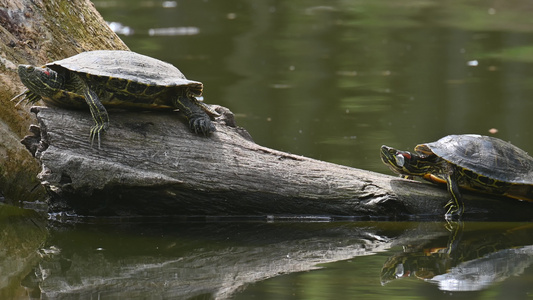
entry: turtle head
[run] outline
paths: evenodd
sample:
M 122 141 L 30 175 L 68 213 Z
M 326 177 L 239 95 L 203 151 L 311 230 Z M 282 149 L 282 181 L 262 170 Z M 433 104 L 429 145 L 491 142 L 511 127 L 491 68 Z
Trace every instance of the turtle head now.
M 59 74 L 55 71 L 45 66 L 43 67 L 37 67 L 30 65 L 19 65 L 18 69 L 18 73 L 21 80 L 24 85 L 32 92 L 42 97 L 46 97 L 51 98 L 61 89 L 64 83 L 64 78 Z
M 427 157 L 406 151 L 402 151 L 383 145 L 380 152 L 381 159 L 392 171 L 401 175 L 410 176 L 423 176 L 431 172 L 434 165 L 433 161 Z

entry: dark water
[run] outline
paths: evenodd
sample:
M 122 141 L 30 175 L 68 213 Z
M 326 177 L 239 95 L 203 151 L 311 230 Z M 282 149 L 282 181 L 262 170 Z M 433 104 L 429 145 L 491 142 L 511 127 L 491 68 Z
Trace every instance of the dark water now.
M 188 78 L 204 82 L 206 103 L 225 105 L 236 114 L 238 124 L 246 128 L 260 145 L 318 159 L 389 174 L 377 153 L 382 144 L 408 149 L 421 142 L 432 141 L 449 134 L 471 133 L 488 134 L 490 129 L 498 130 L 494 135 L 527 150 L 533 149 L 532 119 L 533 103 L 533 5 L 528 1 L 308 1 L 191 1 L 118 0 L 93 2 L 106 20 L 125 27 L 121 36 L 131 49 L 178 65 Z M 337 299 L 524 299 L 533 297 L 533 227 L 530 223 L 474 222 L 448 224 L 444 222 L 351 222 L 347 220 L 315 219 L 311 220 L 198 218 L 194 219 L 85 220 L 76 224 L 47 223 L 32 212 L 0 206 L 2 237 L 0 299 L 36 298 L 67 299 Z

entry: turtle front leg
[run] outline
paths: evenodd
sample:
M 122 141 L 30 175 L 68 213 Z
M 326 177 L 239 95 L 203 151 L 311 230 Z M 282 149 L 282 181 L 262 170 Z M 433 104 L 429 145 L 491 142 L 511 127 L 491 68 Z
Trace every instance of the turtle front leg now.
M 217 131 L 211 120 L 209 116 L 204 109 L 194 97 L 187 92 L 185 92 L 178 96 L 175 101 L 175 105 L 180 111 L 184 113 L 189 123 L 189 127 L 197 134 L 202 134 L 206 136 L 215 131 Z
M 98 148 L 101 149 L 101 134 L 105 132 L 109 127 L 109 117 L 107 112 L 105 108 L 94 91 L 88 87 L 84 91 L 84 96 L 86 101 L 89 106 L 91 114 L 95 123 L 95 125 L 91 127 L 90 132 L 91 148 L 96 136 L 98 143 Z
M 449 208 L 448 209 L 445 215 L 445 219 L 448 220 L 452 219 L 455 217 L 460 218 L 464 211 L 464 204 L 460 190 L 455 177 L 455 172 L 453 171 L 446 175 L 446 180 L 447 186 L 449 193 L 452 197 L 450 201 L 444 206 Z

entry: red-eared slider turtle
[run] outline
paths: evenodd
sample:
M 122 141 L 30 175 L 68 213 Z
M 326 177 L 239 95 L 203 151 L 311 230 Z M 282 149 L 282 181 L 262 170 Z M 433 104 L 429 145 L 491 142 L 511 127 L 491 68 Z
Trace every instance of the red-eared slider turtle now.
M 418 176 L 435 183 L 446 183 L 452 198 L 447 204 L 448 210 L 445 217 L 461 216 L 464 210 L 464 206 L 459 187 L 482 192 L 510 197 L 523 200 L 533 201 L 533 159 L 526 152 L 511 144 L 494 137 L 470 135 L 449 135 L 435 142 L 416 145 L 414 153 L 399 150 L 386 146 L 381 147 L 381 159 L 393 171 L 404 177 Z
M 28 90 L 13 99 L 24 96 L 21 101 L 26 99 L 31 103 L 35 102 L 41 98 L 47 103 L 64 107 L 81 108 L 88 106 L 96 124 L 90 130 L 91 144 L 96 136 L 100 147 L 100 135 L 109 128 L 109 119 L 105 106 L 149 108 L 177 108 L 185 114 L 193 131 L 197 133 L 207 135 L 216 130 L 209 116 L 217 116 L 216 112 L 195 98 L 202 95 L 203 83 L 189 80 L 174 66 L 165 62 L 146 56 L 129 51 L 103 50 L 86 52 L 61 60 L 52 62 L 40 67 L 28 65 L 19 65 L 18 69 L 19 77 Z

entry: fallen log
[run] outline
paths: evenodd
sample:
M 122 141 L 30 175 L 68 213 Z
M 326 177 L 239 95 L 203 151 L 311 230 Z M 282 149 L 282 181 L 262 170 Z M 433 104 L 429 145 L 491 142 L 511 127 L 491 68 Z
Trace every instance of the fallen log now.
M 357 217 L 382 216 L 391 218 L 412 217 L 441 217 L 445 212 L 444 205 L 450 198 L 442 187 L 334 164 L 271 149 L 255 144 L 245 129 L 236 126 L 232 113 L 226 108 L 217 106 L 216 110 L 222 115 L 216 122 L 217 131 L 207 138 L 192 133 L 179 113 L 155 111 L 146 112 L 110 110 L 111 127 L 103 137 L 101 149 L 96 146 L 92 147 L 88 137 L 92 121 L 89 112 L 47 107 L 32 107 L 41 128 L 33 127 L 34 136 L 28 136 L 24 142 L 41 163 L 42 169 L 38 178 L 51 196 L 50 207 L 52 211 L 69 211 L 79 215 L 117 215 L 122 216 L 157 215 L 288 215 L 353 216 Z M 515 218 L 530 218 L 523 207 L 530 204 L 509 199 L 495 199 L 485 196 L 467 194 L 467 215 L 502 216 L 504 211 Z

